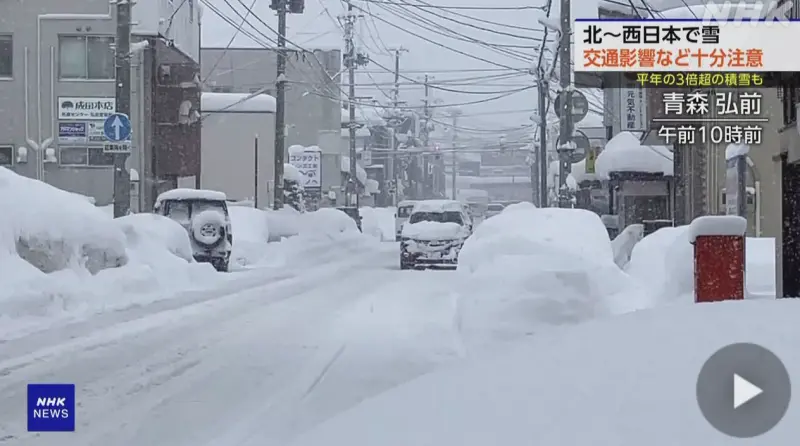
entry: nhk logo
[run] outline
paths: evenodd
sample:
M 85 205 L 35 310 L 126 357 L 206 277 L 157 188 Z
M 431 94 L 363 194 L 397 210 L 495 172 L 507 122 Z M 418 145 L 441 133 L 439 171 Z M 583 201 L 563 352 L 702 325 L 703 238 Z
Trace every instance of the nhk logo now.
M 75 431 L 75 384 L 28 384 L 28 431 Z
M 759 23 L 764 23 L 768 26 L 774 23 L 779 23 L 787 27 L 790 22 L 790 14 L 793 3 L 792 1 L 788 1 L 781 3 L 777 1 L 767 2 L 758 2 L 754 3 L 741 1 L 737 3 L 728 2 L 716 3 L 707 3 L 703 5 L 701 21 L 706 25 L 713 23 L 722 26 L 727 25 L 740 26 L 746 23 L 754 24 Z M 696 9 L 695 14 L 699 16 Z

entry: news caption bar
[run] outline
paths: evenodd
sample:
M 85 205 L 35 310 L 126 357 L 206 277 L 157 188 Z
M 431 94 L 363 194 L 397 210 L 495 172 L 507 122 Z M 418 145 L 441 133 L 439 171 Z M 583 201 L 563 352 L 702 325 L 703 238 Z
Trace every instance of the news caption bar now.
M 630 71 L 653 72 L 800 72 L 800 58 L 787 56 L 787 44 L 800 40 L 800 22 L 784 20 L 779 22 L 761 21 L 741 21 L 735 22 L 698 20 L 694 21 L 576 19 L 573 63 L 577 72 Z

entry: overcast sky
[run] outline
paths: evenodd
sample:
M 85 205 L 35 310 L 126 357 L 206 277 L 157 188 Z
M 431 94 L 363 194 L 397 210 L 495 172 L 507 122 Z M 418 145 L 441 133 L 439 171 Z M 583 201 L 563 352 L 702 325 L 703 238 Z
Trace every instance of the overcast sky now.
M 401 47 L 409 51 L 402 53 L 401 64 L 401 98 L 410 106 L 420 106 L 423 95 L 422 79 L 427 72 L 432 78 L 431 99 L 438 99 L 442 108 L 458 105 L 464 113 L 459 126 L 475 130 L 471 135 L 491 138 L 531 124 L 530 117 L 537 105 L 535 78 L 525 72 L 535 64 L 544 31 L 538 20 L 545 12 L 533 8 L 545 5 L 546 0 L 354 0 L 353 5 L 359 13 L 356 26 L 356 46 L 375 62 L 360 70 L 357 80 L 357 95 L 373 97 L 386 105 L 391 89 L 394 56 L 388 50 Z M 259 47 L 263 43 L 271 46 L 276 34 L 258 19 L 277 29 L 277 18 L 266 0 L 207 0 L 218 12 L 206 7 L 203 18 L 203 46 L 227 46 L 234 34 L 233 47 Z M 338 20 L 347 7 L 341 0 L 306 0 L 304 15 L 289 15 L 287 38 L 305 49 L 343 48 L 343 31 Z M 596 9 L 596 0 L 573 0 L 573 17 L 589 17 Z M 251 4 L 253 13 L 247 19 L 243 32 L 236 33 L 237 26 L 229 24 L 219 14 L 239 25 Z M 557 15 L 559 0 L 554 0 L 552 15 Z M 258 36 L 259 43 L 248 37 L 244 32 Z M 448 120 L 441 109 L 436 119 Z M 437 86 L 464 93 L 438 90 Z

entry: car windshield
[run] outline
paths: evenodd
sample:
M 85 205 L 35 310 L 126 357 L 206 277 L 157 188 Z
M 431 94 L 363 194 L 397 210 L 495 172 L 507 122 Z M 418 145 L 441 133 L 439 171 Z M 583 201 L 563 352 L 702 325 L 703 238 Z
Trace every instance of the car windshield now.
M 408 218 L 412 211 L 414 206 L 412 205 L 410 206 L 403 206 L 398 208 L 397 214 L 398 218 Z
M 425 221 L 445 223 L 456 223 L 460 225 L 464 223 L 460 213 L 455 211 L 444 211 L 442 212 L 416 212 L 411 215 L 409 222 L 413 224 Z
M 176 221 L 184 223 L 189 222 L 192 217 L 206 210 L 217 210 L 225 215 L 225 204 L 219 201 L 207 200 L 177 200 L 173 201 L 168 201 L 165 205 L 166 216 Z

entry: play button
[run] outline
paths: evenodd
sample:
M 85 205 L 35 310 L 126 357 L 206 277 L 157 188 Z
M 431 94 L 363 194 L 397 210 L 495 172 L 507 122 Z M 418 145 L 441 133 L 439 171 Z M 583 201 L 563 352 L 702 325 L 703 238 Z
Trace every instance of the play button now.
M 763 393 L 762 389 L 754 385 L 737 374 L 734 374 L 734 387 L 733 391 L 734 399 L 734 409 L 738 408 L 744 404 L 750 401 L 757 396 Z
M 696 394 L 699 407 L 704 417 L 714 428 L 727 435 L 739 438 L 749 438 L 761 435 L 769 431 L 779 423 L 787 411 L 791 395 L 791 385 L 789 375 L 781 360 L 767 349 L 758 345 L 749 343 L 738 343 L 729 345 L 717 351 L 706 361 L 701 370 L 697 382 Z

